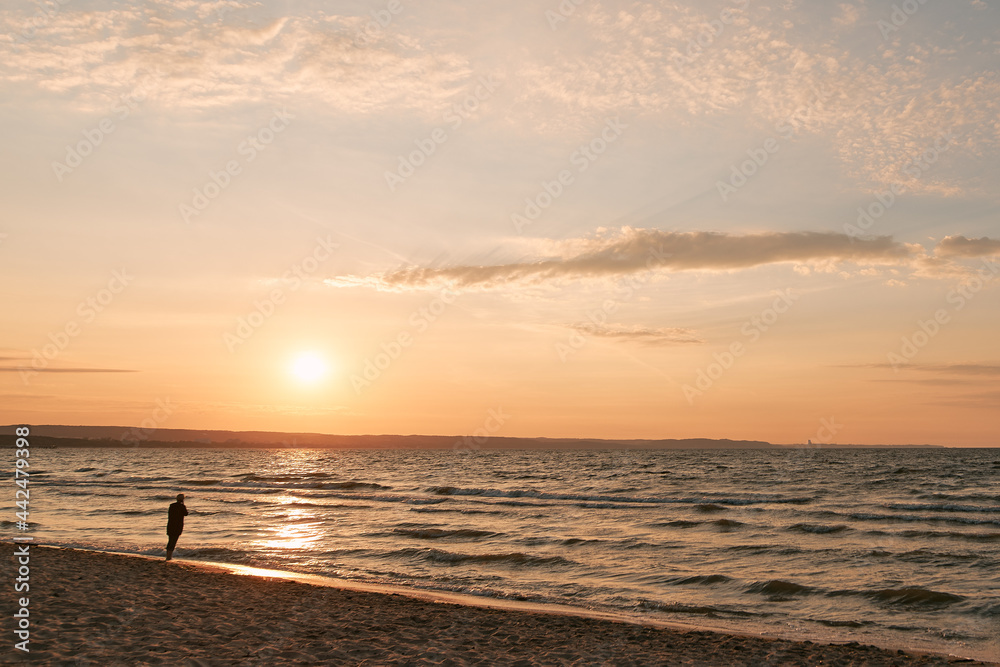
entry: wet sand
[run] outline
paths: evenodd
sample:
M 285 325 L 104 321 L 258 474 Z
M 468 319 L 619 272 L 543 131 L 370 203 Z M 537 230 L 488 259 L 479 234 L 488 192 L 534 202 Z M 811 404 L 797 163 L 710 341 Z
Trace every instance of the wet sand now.
M 56 665 L 466 665 L 820 665 L 846 666 L 987 664 L 945 657 L 910 654 L 862 645 L 829 645 L 726 634 L 700 630 L 677 630 L 568 615 L 494 609 L 437 602 L 394 594 L 348 590 L 291 581 L 233 574 L 190 562 L 159 560 L 98 552 L 31 546 L 29 594 L 14 594 L 13 567 L 4 567 L 3 617 L 11 619 L 19 595 L 30 597 L 31 654 L 14 651 L 12 634 L 8 628 L 0 664 L 34 663 Z M 14 544 L 0 544 L 2 562 L 13 563 Z

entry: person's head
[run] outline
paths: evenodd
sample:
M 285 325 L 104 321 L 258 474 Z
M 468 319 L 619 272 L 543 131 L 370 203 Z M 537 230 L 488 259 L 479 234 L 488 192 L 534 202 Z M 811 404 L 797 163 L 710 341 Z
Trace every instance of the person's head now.
M 183 493 L 179 494 L 177 494 L 176 498 L 177 502 L 179 502 L 183 503 L 185 497 Z

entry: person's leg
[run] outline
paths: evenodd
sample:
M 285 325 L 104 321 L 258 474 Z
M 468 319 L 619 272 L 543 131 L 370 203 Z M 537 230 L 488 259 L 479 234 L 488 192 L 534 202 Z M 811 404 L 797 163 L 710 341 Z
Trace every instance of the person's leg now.
M 180 534 L 168 534 L 169 540 L 166 549 L 166 560 L 171 560 L 173 552 Z

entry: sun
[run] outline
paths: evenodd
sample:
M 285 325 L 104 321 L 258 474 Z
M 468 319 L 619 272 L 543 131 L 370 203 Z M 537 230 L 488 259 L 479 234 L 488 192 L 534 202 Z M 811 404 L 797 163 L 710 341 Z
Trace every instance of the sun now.
M 321 355 L 315 352 L 303 352 L 296 357 L 291 366 L 291 372 L 298 380 L 304 383 L 314 383 L 325 377 L 328 372 L 328 364 L 325 358 Z

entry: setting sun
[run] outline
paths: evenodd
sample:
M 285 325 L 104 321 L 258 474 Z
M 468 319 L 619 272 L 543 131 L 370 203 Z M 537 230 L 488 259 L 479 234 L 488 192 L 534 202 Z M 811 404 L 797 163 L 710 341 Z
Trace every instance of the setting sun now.
M 304 383 L 313 383 L 318 381 L 327 375 L 329 368 L 326 359 L 317 353 L 313 352 L 304 352 L 297 356 L 293 362 L 291 367 L 291 371 L 295 378 Z

